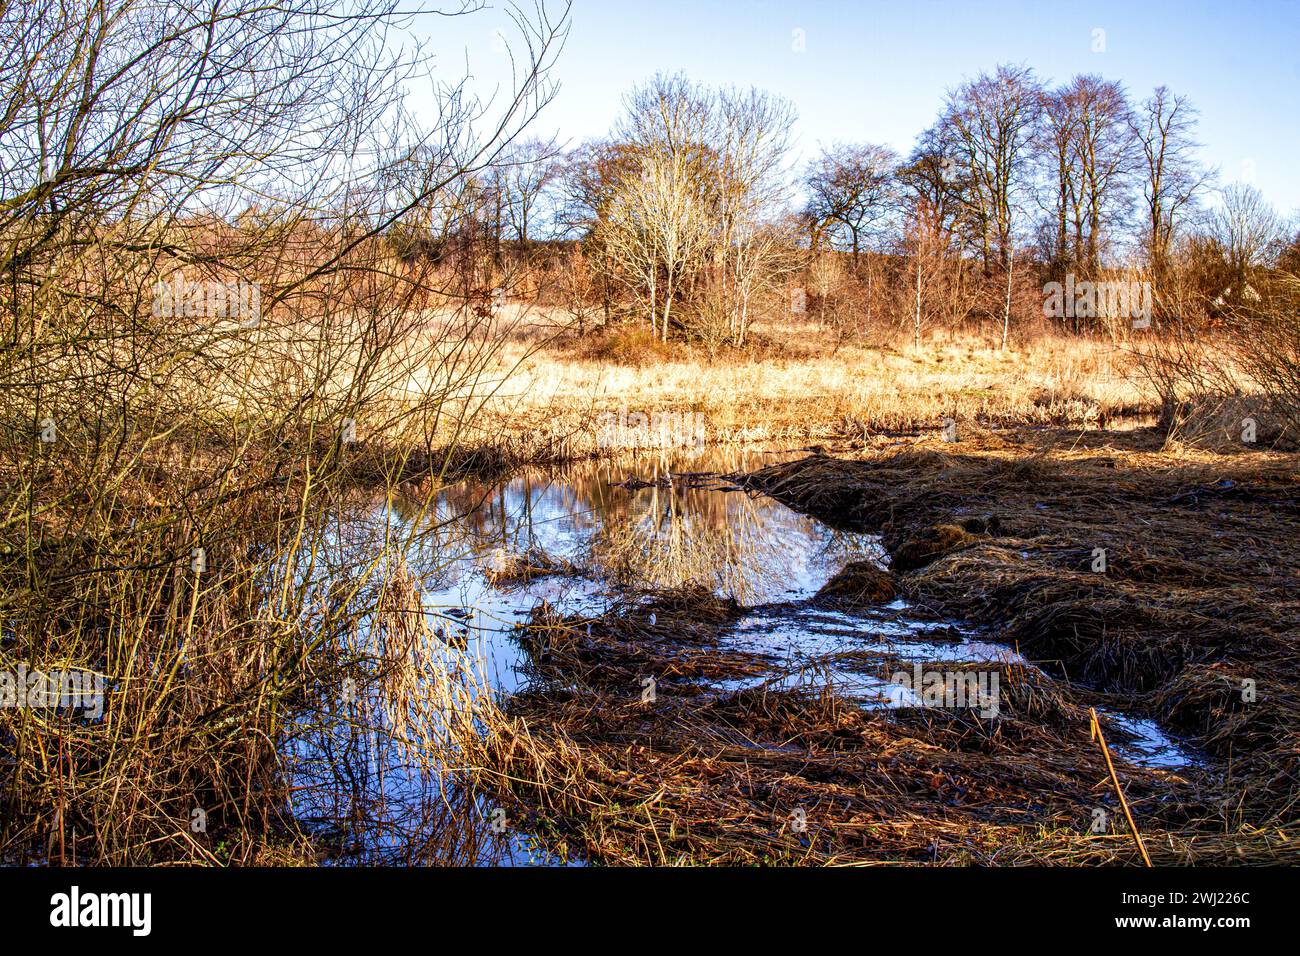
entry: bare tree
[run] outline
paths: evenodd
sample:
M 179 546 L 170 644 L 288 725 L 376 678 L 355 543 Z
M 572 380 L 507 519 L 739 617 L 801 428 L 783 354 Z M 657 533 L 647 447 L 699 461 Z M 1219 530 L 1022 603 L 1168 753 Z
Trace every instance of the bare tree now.
M 604 212 L 599 227 L 616 274 L 631 290 L 642 295 L 652 331 L 666 342 L 671 326 L 674 305 L 691 273 L 700 267 L 708 242 L 712 221 L 704 197 L 701 172 L 689 151 L 674 150 L 663 143 L 645 147 L 637 156 L 638 165 L 635 174 L 624 178 Z
M 1141 151 L 1142 190 L 1145 212 L 1143 239 L 1150 270 L 1158 291 L 1162 288 L 1172 249 L 1181 223 L 1213 178 L 1213 172 L 1202 167 L 1196 160 L 1194 153 L 1199 144 L 1193 139 L 1197 113 L 1186 97 L 1174 94 L 1161 85 L 1141 106 L 1130 121 Z
M 653 332 L 667 341 L 675 306 L 685 286 L 702 267 L 712 225 L 712 209 L 716 201 L 716 180 L 708 168 L 714 160 L 712 142 L 715 104 L 712 93 L 681 76 L 659 76 L 627 95 L 624 115 L 616 130 L 616 140 L 626 148 L 629 160 L 614 183 L 608 200 L 601 209 L 598 227 L 618 278 L 642 300 Z
M 918 138 L 917 144 L 907 159 L 896 171 L 902 190 L 902 198 L 912 215 L 923 215 L 929 218 L 929 228 L 953 237 L 960 223 L 963 211 L 963 193 L 971 187 L 965 168 L 959 161 L 951 129 L 940 121 L 926 129 Z
M 816 227 L 815 238 L 845 236 L 856 266 L 859 260 L 860 247 L 868 232 L 887 220 L 896 211 L 898 194 L 895 172 L 898 162 L 898 155 L 889 147 L 873 144 L 838 145 L 825 151 L 810 164 L 805 179 L 808 196 L 807 214 Z
M 1252 271 L 1262 263 L 1269 248 L 1281 236 L 1281 222 L 1276 213 L 1255 187 L 1235 182 L 1221 191 L 1221 205 L 1212 216 L 1212 230 L 1224 253 L 1232 280 L 1231 296 L 1240 302 L 1246 301 L 1251 295 L 1249 282 Z
M 995 258 L 1005 269 L 1010 254 L 1013 208 L 1016 195 L 1026 193 L 1031 179 L 1027 161 L 1042 102 L 1041 87 L 1029 68 L 1001 65 L 991 74 L 982 74 L 949 93 L 942 121 L 970 186 L 962 194 L 968 218 L 979 243 L 986 273 L 990 273 Z
M 933 212 L 925 209 L 925 200 L 915 203 L 906 222 L 902 246 L 908 257 L 908 264 L 903 300 L 908 303 L 907 312 L 911 313 L 914 347 L 920 351 L 926 317 L 933 311 L 930 286 L 937 282 L 941 284 L 949 249 L 950 236 L 936 226 L 937 218 Z
M 524 243 L 530 239 L 530 228 L 535 227 L 539 202 L 547 189 L 560 175 L 562 167 L 558 160 L 559 150 L 554 140 L 544 141 L 533 137 L 512 145 L 493 172 L 501 194 L 505 217 L 508 221 L 517 241 Z
M 785 100 L 757 90 L 730 90 L 719 93 L 716 129 L 717 224 L 712 252 L 715 274 L 728 318 L 728 332 L 735 343 L 743 347 L 750 323 L 753 304 L 763 293 L 773 291 L 796 266 L 797 257 L 789 227 L 777 218 L 786 201 L 789 183 L 786 161 L 795 114 L 793 107 Z
M 1088 274 L 1095 274 L 1100 267 L 1104 235 L 1113 222 L 1118 221 L 1125 210 L 1130 174 L 1135 167 L 1136 158 L 1131 125 L 1132 116 L 1123 87 L 1094 75 L 1077 76 L 1059 93 L 1073 117 L 1071 147 L 1075 160 L 1071 168 L 1077 172 L 1077 182 L 1070 188 L 1074 234 L 1074 260 Z
M 721 318 L 731 339 L 743 344 L 753 301 L 791 268 L 793 241 L 777 225 L 788 182 L 785 160 L 794 113 L 788 102 L 755 90 L 710 90 L 678 76 L 659 77 L 628 95 L 625 115 L 615 130 L 615 145 L 606 151 L 605 161 L 581 174 L 572 186 L 579 195 L 578 208 L 595 217 L 594 230 L 616 277 L 641 301 L 655 334 L 666 340 L 675 321 L 683 324 L 686 318 L 678 307 L 688 293 L 715 298 L 709 305 L 709 324 Z
M 1049 263 L 1063 271 L 1078 264 L 1077 249 L 1072 246 L 1070 234 L 1071 215 L 1081 221 L 1079 154 L 1074 145 L 1079 132 L 1079 114 L 1072 99 L 1064 89 L 1045 93 L 1040 126 L 1037 132 L 1037 147 L 1049 198 L 1041 204 L 1053 219 L 1047 233 L 1047 254 Z

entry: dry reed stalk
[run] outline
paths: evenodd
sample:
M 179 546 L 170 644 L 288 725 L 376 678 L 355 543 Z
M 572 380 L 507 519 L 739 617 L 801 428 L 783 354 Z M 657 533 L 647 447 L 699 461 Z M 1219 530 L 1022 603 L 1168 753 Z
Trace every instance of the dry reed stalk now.
M 1092 739 L 1098 742 L 1105 759 L 1108 772 L 1123 810 L 1131 833 L 1136 844 L 1147 867 L 1151 868 L 1152 864 L 1118 779 L 1107 743 L 1094 707 L 1090 709 Z

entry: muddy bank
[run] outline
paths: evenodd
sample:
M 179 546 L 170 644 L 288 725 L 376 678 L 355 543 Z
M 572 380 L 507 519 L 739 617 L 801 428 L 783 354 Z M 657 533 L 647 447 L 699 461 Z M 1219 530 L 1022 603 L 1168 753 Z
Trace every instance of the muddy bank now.
M 1214 759 L 1221 781 L 1226 829 L 1288 823 L 1300 790 L 1300 616 L 1300 490 L 1295 456 L 1230 456 L 1187 462 L 1152 453 L 1097 447 L 1031 452 L 1013 442 L 991 439 L 942 451 L 912 448 L 849 460 L 818 455 L 760 470 L 743 478 L 744 485 L 836 526 L 880 533 L 902 595 L 937 612 L 984 626 L 1069 688 L 1095 690 L 1184 734 Z

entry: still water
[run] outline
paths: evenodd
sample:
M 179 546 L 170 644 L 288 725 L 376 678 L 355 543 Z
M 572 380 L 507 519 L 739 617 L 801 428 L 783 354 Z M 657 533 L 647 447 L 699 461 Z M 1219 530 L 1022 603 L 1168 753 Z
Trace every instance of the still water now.
M 427 503 L 397 499 L 342 513 L 330 539 L 342 550 L 394 545 L 423 590 L 425 611 L 434 630 L 496 693 L 512 694 L 527 684 L 526 661 L 515 630 L 542 600 L 566 614 L 600 614 L 615 601 L 642 590 L 702 584 L 746 609 L 722 636 L 722 646 L 756 652 L 771 661 L 770 674 L 715 686 L 721 692 L 756 683 L 786 686 L 830 683 L 865 707 L 917 706 L 918 700 L 879 678 L 834 662 L 860 655 L 929 663 L 1012 662 L 1029 665 L 1009 649 L 956 622 L 939 620 L 899 601 L 858 614 L 830 610 L 809 599 L 849 561 L 866 559 L 888 564 L 876 536 L 836 531 L 767 497 L 752 497 L 724 477 L 805 453 L 710 449 L 698 452 L 654 452 L 545 472 L 528 472 L 498 483 L 465 482 L 443 490 Z M 386 764 L 377 756 L 365 768 L 382 781 L 382 810 L 372 798 L 352 834 L 359 858 L 380 857 L 430 818 L 428 769 Z M 1136 739 L 1121 750 L 1133 762 L 1175 768 L 1190 758 L 1152 722 L 1117 714 Z M 503 864 L 564 864 L 527 835 L 505 833 L 467 851 L 467 862 Z M 338 743 L 316 741 L 300 748 L 304 798 L 298 808 L 301 818 L 339 820 L 339 801 L 320 807 L 320 794 L 339 790 L 318 786 L 330 763 L 319 749 Z M 493 585 L 493 571 L 526 555 L 565 566 L 565 571 L 509 586 Z

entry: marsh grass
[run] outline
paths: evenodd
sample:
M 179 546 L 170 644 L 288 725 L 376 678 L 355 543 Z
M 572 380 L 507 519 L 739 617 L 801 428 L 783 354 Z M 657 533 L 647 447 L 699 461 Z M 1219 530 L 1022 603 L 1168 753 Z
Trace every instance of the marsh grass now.
M 947 542 L 897 578 L 903 595 L 946 615 L 977 623 L 1063 680 L 1115 694 L 1133 711 L 1154 716 L 1220 762 L 1225 797 L 1244 826 L 1283 824 L 1295 806 L 1295 742 L 1300 715 L 1293 637 L 1300 623 L 1294 594 L 1297 490 L 1292 456 L 1262 452 L 1225 458 L 1207 451 L 1175 461 L 1156 451 L 1056 446 L 1028 455 L 1023 445 L 993 438 L 949 453 L 919 448 L 849 460 L 815 458 L 758 472 L 753 482 L 794 506 L 851 526 L 877 529 L 891 554 L 928 529 L 984 518 L 984 529 Z M 1105 570 L 1096 570 L 1097 548 L 1105 552 Z
M 540 682 L 485 714 L 485 733 L 473 739 L 478 780 L 522 825 L 595 862 L 616 865 L 693 865 L 1128 863 L 1139 861 L 1138 850 L 1120 829 L 1091 832 L 1094 808 L 1120 809 L 1101 784 L 1107 772 L 1102 754 L 1087 742 L 1091 696 L 1034 668 L 1002 664 L 1003 710 L 995 721 L 965 710 L 870 710 L 817 679 L 776 688 L 768 682 L 728 693 L 709 686 L 719 679 L 763 672 L 763 661 L 716 651 L 713 641 L 731 612 L 706 592 L 665 592 L 594 619 L 567 619 L 543 611 L 524 627 Z M 1294 860 L 1296 846 L 1279 830 L 1222 816 L 1220 779 L 1202 768 L 1150 769 L 1119 761 L 1127 798 L 1141 819 L 1147 847 L 1158 864 Z M 637 675 L 660 674 L 653 695 L 642 694 Z M 856 666 L 886 672 L 896 660 L 860 660 Z M 846 661 L 826 659 L 821 667 L 843 666 Z
M 315 739 L 314 755 L 331 757 L 334 784 L 348 779 L 346 813 L 334 802 L 338 818 L 352 823 L 385 788 L 376 774 L 389 759 L 429 777 L 431 754 L 444 755 L 442 719 L 460 712 L 466 676 L 460 655 L 447 655 L 430 635 L 416 588 L 391 537 L 343 554 L 324 513 L 294 507 L 292 497 L 276 491 L 210 504 L 203 518 L 208 528 L 201 567 L 195 564 L 188 521 L 161 520 L 147 500 L 120 516 L 123 526 L 43 542 L 39 557 L 10 553 L 12 572 L 31 560 L 40 573 L 10 575 L 0 667 L 51 670 L 56 666 L 91 669 L 107 678 L 102 717 L 29 708 L 0 710 L 6 754 L 0 852 L 8 861 L 127 865 L 183 861 L 216 864 L 308 861 L 321 852 L 293 808 L 308 799 L 288 757 L 307 739 Z M 471 818 L 448 812 L 443 822 Z M 337 750 L 339 728 L 350 728 Z M 438 828 L 420 828 L 422 841 Z
M 867 441 L 878 435 L 908 434 L 939 427 L 946 417 L 993 426 L 1055 426 L 1100 427 L 1111 421 L 1154 419 L 1155 409 L 1146 386 L 1134 372 L 1132 352 L 1107 341 L 1044 335 L 1004 352 L 975 334 L 954 333 L 927 340 L 919 351 L 905 344 L 848 344 L 836 349 L 830 335 L 816 326 L 773 329 L 773 341 L 788 344 L 790 350 L 709 358 L 704 352 L 683 352 L 661 361 L 625 364 L 588 359 L 580 343 L 560 336 L 521 361 L 474 422 L 473 433 L 483 439 L 506 434 L 537 446 L 566 447 L 574 457 L 598 453 L 596 418 L 607 411 L 701 413 L 709 444 Z M 524 344 L 514 341 L 505 347 L 500 362 L 506 363 Z

